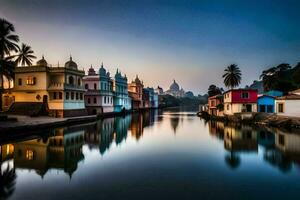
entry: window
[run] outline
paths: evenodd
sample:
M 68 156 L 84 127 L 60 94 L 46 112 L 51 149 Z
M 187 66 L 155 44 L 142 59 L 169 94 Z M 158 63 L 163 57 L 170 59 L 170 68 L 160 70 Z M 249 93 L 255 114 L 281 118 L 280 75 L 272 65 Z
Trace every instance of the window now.
M 26 84 L 29 85 L 35 85 L 36 81 L 36 78 L 34 77 L 29 76 L 28 78 L 27 76 Z
M 78 86 L 81 86 L 81 79 L 79 77 L 77 82 Z
M 278 103 L 278 111 L 279 113 L 283 113 L 284 111 L 284 104 L 282 103 Z
M 230 105 L 228 104 L 227 106 L 227 110 L 230 110 Z
M 74 78 L 71 76 L 69 76 L 69 80 L 68 78 L 69 84 L 74 85 Z
M 29 160 L 33 160 L 34 158 L 34 152 L 31 150 L 26 150 L 26 159 Z
M 95 96 L 94 98 L 93 101 L 94 99 L 94 104 L 98 103 L 97 102 L 97 100 Z
M 89 88 L 88 84 L 85 84 L 85 89 L 89 89 Z
M 113 98 L 111 96 L 111 105 L 113 102 Z
M 69 97 L 69 92 L 66 92 L 66 98 L 68 101 Z
M 284 145 L 285 143 L 285 139 L 284 135 L 279 134 L 279 143 L 280 145 Z
M 89 97 L 88 100 L 88 104 L 92 103 L 91 102 Z
M 106 95 L 104 98 L 104 104 L 106 104 Z
M 80 99 L 79 98 L 79 95 L 76 91 L 76 100 Z
M 18 80 L 18 85 L 21 86 L 22 84 L 22 79 L 20 77 Z
M 53 99 L 56 99 L 57 98 L 56 93 L 57 92 L 53 92 Z
M 83 100 L 83 93 L 80 93 L 80 100 Z
M 249 92 L 242 92 L 241 97 L 243 99 L 248 99 L 249 97 Z
M 71 99 L 74 100 L 74 92 L 71 92 Z
M 97 84 L 95 82 L 94 84 L 94 90 L 98 89 L 97 88 Z
M 59 99 L 62 99 L 62 92 L 59 92 Z

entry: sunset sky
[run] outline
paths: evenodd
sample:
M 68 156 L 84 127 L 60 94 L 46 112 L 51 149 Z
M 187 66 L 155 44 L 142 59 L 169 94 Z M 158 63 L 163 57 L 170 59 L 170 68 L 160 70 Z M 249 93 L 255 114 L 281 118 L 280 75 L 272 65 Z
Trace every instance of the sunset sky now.
M 44 54 L 47 61 L 52 64 L 64 64 L 69 58 L 70 54 L 80 67 L 87 69 L 92 64 L 97 70 L 102 61 L 113 75 L 117 68 L 126 73 L 130 81 L 137 73 L 144 81 L 145 85 L 156 87 L 160 85 L 166 90 L 174 78 L 186 90 L 191 90 L 196 94 L 205 93 L 210 84 L 215 84 L 223 87 L 221 76 L 225 67 L 230 64 L 235 63 L 239 65 L 243 74 L 242 85 L 250 84 L 254 80 L 258 78 L 262 70 L 277 64 L 285 62 L 295 65 L 300 59 L 300 1 L 278 0 L 255 1 L 207 0 L 174 0 L 170 1 L 140 0 L 53 0 L 49 1 L 37 0 L 0 0 L 0 16 L 13 23 L 22 42 L 31 45 L 38 59 Z

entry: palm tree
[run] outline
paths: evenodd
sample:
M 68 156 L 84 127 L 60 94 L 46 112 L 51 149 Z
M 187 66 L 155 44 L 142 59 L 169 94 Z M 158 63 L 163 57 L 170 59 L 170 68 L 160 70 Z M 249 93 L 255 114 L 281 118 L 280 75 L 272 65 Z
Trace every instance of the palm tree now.
M 17 44 L 15 43 L 19 42 L 19 36 L 12 34 L 12 32 L 15 32 L 15 28 L 14 27 L 11 23 L 4 19 L 0 19 L 0 59 L 3 59 L 5 55 L 10 55 L 11 51 L 18 52 L 19 48 Z
M 12 195 L 15 189 L 16 181 L 17 176 L 14 168 L 10 168 L 8 165 L 7 168 L 4 170 L 1 169 L 0 174 L 0 199 L 6 199 Z
M 225 86 L 232 89 L 240 84 L 241 80 L 241 72 L 239 68 L 236 64 L 231 64 L 224 70 L 225 74 L 222 77 L 224 78 L 224 82 Z
M 18 52 L 19 48 L 17 44 L 18 41 L 19 43 L 19 37 L 12 33 L 16 31 L 14 27 L 11 23 L 4 19 L 0 18 L 0 97 L 2 97 L 3 87 L 3 76 L 5 76 L 9 79 L 13 78 L 14 65 L 15 66 L 11 61 L 6 58 L 5 57 L 5 56 L 9 56 L 12 52 Z M 2 98 L 0 98 L 0 112 L 2 109 Z
M 34 52 L 30 46 L 23 43 L 22 44 L 22 45 L 18 53 L 18 54 L 11 56 L 8 57 L 8 59 L 12 59 L 15 58 L 16 65 L 21 64 L 23 66 L 28 65 L 26 66 L 31 66 L 32 64 L 32 59 L 34 59 L 37 57 L 33 55 Z

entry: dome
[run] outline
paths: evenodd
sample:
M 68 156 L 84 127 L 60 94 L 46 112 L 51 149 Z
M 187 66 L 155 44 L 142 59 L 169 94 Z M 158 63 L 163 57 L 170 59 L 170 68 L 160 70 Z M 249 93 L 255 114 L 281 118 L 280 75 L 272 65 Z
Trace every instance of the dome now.
M 171 85 L 170 88 L 170 90 L 175 91 L 179 91 L 180 89 L 179 85 L 177 84 L 175 80 L 174 81 Z
M 65 67 L 68 68 L 77 69 L 77 65 L 73 60 L 72 62 L 72 58 L 71 56 L 69 61 L 65 63 Z
M 93 67 L 92 68 L 92 64 L 88 71 L 88 75 L 96 75 L 96 73 Z
M 138 79 L 138 75 L 136 75 L 136 77 L 134 81 L 136 84 L 141 84 L 141 82 L 139 78 Z
M 101 69 L 100 67 L 99 72 L 100 76 L 105 76 L 106 75 L 106 71 L 104 67 L 103 66 L 103 62 L 101 65 Z
M 36 62 L 38 63 L 35 63 L 39 66 L 47 66 L 48 64 L 46 60 L 45 61 L 44 56 L 41 57 L 43 58 Z

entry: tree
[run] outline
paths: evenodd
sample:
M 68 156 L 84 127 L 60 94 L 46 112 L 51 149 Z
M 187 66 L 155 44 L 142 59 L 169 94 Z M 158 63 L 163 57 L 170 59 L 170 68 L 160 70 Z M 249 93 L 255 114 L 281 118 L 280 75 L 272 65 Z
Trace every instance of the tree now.
M 17 35 L 13 34 L 15 31 L 14 25 L 4 19 L 0 19 L 0 112 L 2 109 L 2 95 L 3 91 L 4 75 L 9 80 L 13 78 L 14 73 L 13 73 L 15 64 L 11 62 L 11 61 L 4 57 L 6 56 L 10 56 L 11 52 L 18 52 L 19 48 L 17 44 L 18 41 L 19 43 L 19 38 Z
M 292 76 L 294 83 L 296 83 L 299 87 L 300 85 L 300 62 L 294 67 L 293 71 L 294 71 Z
M 291 67 L 290 65 L 286 63 L 282 63 L 275 67 L 272 67 L 266 70 L 264 70 L 260 76 L 263 82 L 265 92 L 266 91 L 275 90 L 279 90 L 285 93 L 286 93 L 291 90 L 295 89 L 295 86 L 291 78 Z
M 4 59 L 5 54 L 6 55 L 10 55 L 12 51 L 13 52 L 18 52 L 19 48 L 17 44 L 19 42 L 19 38 L 18 36 L 13 34 L 14 31 L 15 33 L 15 29 L 14 27 L 11 23 L 4 19 L 0 19 L 0 59 Z
M 210 85 L 208 89 L 208 95 L 209 97 L 214 96 L 220 94 L 222 94 L 222 92 L 220 88 L 219 88 L 215 85 Z
M 236 64 L 232 64 L 228 66 L 224 71 L 225 72 L 222 77 L 224 78 L 224 82 L 225 86 L 231 89 L 235 88 L 236 87 L 240 84 L 241 80 L 241 72 L 239 68 Z
M 15 60 L 16 64 L 21 64 L 23 66 L 28 65 L 26 66 L 31 66 L 32 64 L 32 59 L 34 59 L 37 57 L 33 55 L 34 53 L 34 52 L 31 47 L 23 43 L 22 44 L 22 45 L 18 54 L 8 57 L 8 59 L 12 59 L 16 58 Z

